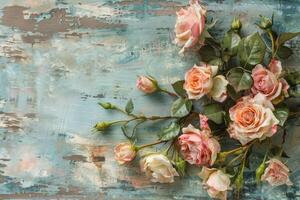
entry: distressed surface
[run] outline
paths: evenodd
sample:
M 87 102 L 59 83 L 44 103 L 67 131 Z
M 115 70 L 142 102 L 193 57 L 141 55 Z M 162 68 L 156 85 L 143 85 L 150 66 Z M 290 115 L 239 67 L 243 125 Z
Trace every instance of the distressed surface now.
M 161 96 L 145 97 L 134 89 L 136 75 L 147 73 L 155 75 L 165 85 L 183 77 L 183 72 L 194 64 L 195 58 L 177 56 L 178 48 L 172 44 L 175 12 L 188 1 L 132 0 L 0 0 L 0 95 L 2 99 L 0 103 L 0 199 L 185 199 L 207 199 L 206 192 L 202 190 L 199 178 L 192 174 L 169 185 L 151 184 L 139 171 L 136 164 L 128 167 L 119 167 L 113 159 L 112 146 L 124 139 L 118 128 L 103 136 L 91 134 L 91 128 L 96 121 L 108 119 L 119 119 L 123 116 L 109 113 L 98 108 L 97 101 L 109 101 L 119 104 L 125 104 L 129 96 L 133 98 L 137 110 L 144 113 L 167 115 L 170 98 Z M 300 0 L 227 0 L 206 0 L 207 8 L 220 19 L 219 25 L 227 28 L 233 16 L 237 15 L 242 19 L 245 29 L 254 29 L 253 23 L 259 14 L 270 15 L 274 12 L 279 30 L 300 31 Z M 293 172 L 291 178 L 295 185 L 291 188 L 281 187 L 273 188 L 265 185 L 256 188 L 253 179 L 248 180 L 245 189 L 245 199 L 300 199 L 300 174 L 299 170 L 300 150 L 299 129 L 289 134 L 289 154 L 291 158 L 288 163 Z M 289 67 L 299 67 L 300 55 L 300 40 L 293 40 L 290 44 L 294 49 L 295 55 L 283 64 Z M 152 128 L 139 129 L 139 134 L 143 134 L 144 141 L 151 141 L 155 139 L 155 134 L 145 134 L 159 129 L 155 124 Z M 221 33 L 223 29 L 217 29 L 215 33 Z

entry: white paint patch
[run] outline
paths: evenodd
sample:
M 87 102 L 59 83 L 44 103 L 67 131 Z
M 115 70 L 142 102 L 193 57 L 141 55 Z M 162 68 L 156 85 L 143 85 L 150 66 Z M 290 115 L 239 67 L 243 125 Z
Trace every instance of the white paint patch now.
M 52 165 L 48 159 L 40 157 L 32 146 L 24 145 L 26 146 L 16 147 L 12 151 L 10 147 L 9 150 L 5 148 L 0 148 L 0 157 L 11 160 L 2 163 L 6 165 L 3 171 L 5 176 L 13 177 L 20 181 L 22 187 L 26 188 L 34 185 L 39 178 L 44 178 L 50 176 L 52 169 Z
M 81 5 L 77 5 L 73 6 L 76 8 L 76 16 L 83 17 L 94 17 L 101 18 L 112 17 L 117 15 L 121 12 L 113 8 L 106 6 L 100 6 L 96 4 L 83 4 Z

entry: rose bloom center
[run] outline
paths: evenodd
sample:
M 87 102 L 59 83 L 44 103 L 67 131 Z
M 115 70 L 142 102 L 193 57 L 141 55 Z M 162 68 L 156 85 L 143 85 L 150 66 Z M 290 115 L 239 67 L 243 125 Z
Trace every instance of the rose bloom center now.
M 247 107 L 243 109 L 238 113 L 237 118 L 238 122 L 245 127 L 246 127 L 254 123 L 256 115 L 256 111 L 252 108 L 251 107 Z

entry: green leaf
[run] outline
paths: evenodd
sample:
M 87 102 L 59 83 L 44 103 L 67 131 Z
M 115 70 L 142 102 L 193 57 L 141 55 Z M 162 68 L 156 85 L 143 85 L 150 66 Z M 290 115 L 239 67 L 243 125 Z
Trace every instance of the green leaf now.
M 175 164 L 175 166 L 180 175 L 183 176 L 185 175 L 186 165 L 186 161 L 179 157 L 178 157 L 176 161 L 174 162 Z
M 240 41 L 241 41 L 241 39 L 239 35 L 233 32 L 227 32 L 224 37 L 223 40 L 222 44 L 222 48 L 226 51 L 228 51 L 230 55 L 236 55 L 238 46 Z
M 187 115 L 191 111 L 192 105 L 192 101 L 191 101 L 187 99 L 180 98 L 178 99 L 172 104 L 171 109 L 171 116 L 176 117 L 182 117 Z
M 206 45 L 202 47 L 201 48 L 199 52 L 200 55 L 202 60 L 205 62 L 208 62 L 212 60 L 217 58 L 215 51 L 213 47 L 209 45 Z
M 221 105 L 217 104 L 210 104 L 205 106 L 204 107 L 204 116 L 205 114 L 208 118 L 209 119 L 217 124 L 221 124 L 223 121 L 224 115 L 225 113 Z
M 227 92 L 230 98 L 231 97 L 234 101 L 238 100 L 241 96 L 241 94 L 235 91 L 235 90 L 231 85 L 227 85 Z
M 234 88 L 236 92 L 238 92 L 242 90 L 250 89 L 253 83 L 252 77 L 251 77 L 250 73 L 246 72 L 241 68 L 232 68 L 227 74 L 227 80 L 228 80 L 230 85 Z
M 285 73 L 285 77 L 284 77 L 289 84 L 291 85 L 295 85 L 300 84 L 300 71 L 298 70 L 294 70 L 296 71 L 288 71 Z
M 245 38 L 243 38 L 238 47 L 238 53 L 241 63 L 244 64 L 255 65 L 260 63 L 263 61 L 266 49 L 265 43 L 263 41 L 259 33 L 255 33 L 251 35 L 250 35 Z
M 288 32 L 287 33 L 283 33 L 279 35 L 276 41 L 277 46 L 281 46 L 282 45 L 287 41 L 293 39 L 295 37 L 299 36 L 300 34 L 300 32 L 294 32 L 296 33 Z
M 167 141 L 172 139 L 176 137 L 177 137 L 180 132 L 180 125 L 176 124 L 178 123 L 173 122 L 169 124 L 168 127 L 164 128 L 159 134 L 159 139 L 163 141 Z
M 271 149 L 270 150 L 271 155 L 274 157 L 280 156 L 282 157 L 289 158 L 289 157 L 285 151 L 284 152 L 283 148 L 277 145 L 273 145 Z
M 298 84 L 296 85 L 291 88 L 290 87 L 289 93 L 291 96 L 296 97 L 300 97 L 300 84 Z M 299 77 L 300 79 L 300 76 Z
M 223 65 L 223 62 L 221 58 L 216 58 L 214 59 L 209 61 L 208 64 L 216 66 L 220 66 L 219 67 Z
M 130 114 L 131 113 L 132 113 L 134 109 L 134 106 L 131 98 L 127 103 L 125 109 L 126 113 Z
M 278 49 L 276 54 L 279 58 L 286 59 L 292 55 L 293 53 L 292 49 L 288 47 L 284 46 L 280 46 Z
M 184 97 L 186 96 L 186 92 L 183 87 L 185 81 L 183 80 L 179 80 L 181 81 L 178 81 L 172 84 L 173 89 L 176 93 L 177 94 L 180 96 Z
M 276 110 L 274 112 L 275 117 L 279 120 L 279 125 L 282 126 L 283 126 L 289 115 L 289 109 L 286 107 L 278 107 L 280 108 L 276 108 Z

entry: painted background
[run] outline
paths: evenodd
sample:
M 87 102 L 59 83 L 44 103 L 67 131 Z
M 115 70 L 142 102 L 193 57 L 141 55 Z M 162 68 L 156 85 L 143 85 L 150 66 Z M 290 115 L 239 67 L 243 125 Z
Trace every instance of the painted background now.
M 161 96 L 147 97 L 135 90 L 135 80 L 137 75 L 147 73 L 152 74 L 165 85 L 183 77 L 183 72 L 194 64 L 195 60 L 193 56 L 183 57 L 177 56 L 178 48 L 172 44 L 175 13 L 180 7 L 188 3 L 184 0 L 171 1 L 153 0 L 11 0 L 0 0 L 0 98 L 0 179 L 0 199 L 207 199 L 206 192 L 202 190 L 199 178 L 190 174 L 170 185 L 152 184 L 139 171 L 136 165 L 121 168 L 114 162 L 112 149 L 115 144 L 124 139 L 118 128 L 103 136 L 91 133 L 91 128 L 97 121 L 109 119 L 121 119 L 119 115 L 111 114 L 100 109 L 96 102 L 108 101 L 124 105 L 130 96 L 136 104 L 136 110 L 145 113 L 166 115 L 169 111 L 170 98 Z M 233 16 L 239 16 L 243 22 L 244 28 L 250 30 L 254 28 L 253 22 L 259 14 L 270 15 L 274 12 L 277 26 L 280 30 L 300 31 L 300 0 L 205 0 L 209 12 L 220 18 L 219 27 L 228 27 Z M 253 179 L 249 178 L 245 188 L 244 199 L 300 199 L 300 167 L 300 139 L 296 132 L 289 135 L 288 147 L 291 158 L 288 163 L 292 171 L 292 179 L 294 186 L 290 188 L 284 186 L 275 189 L 265 185 L 257 188 Z M 296 54 L 283 64 L 290 67 L 297 67 L 300 60 L 300 39 L 289 42 Z M 154 133 L 158 128 L 155 124 L 152 128 L 139 129 L 139 133 L 147 141 L 153 141 L 155 137 Z M 216 29 L 215 33 L 221 33 L 225 29 Z

